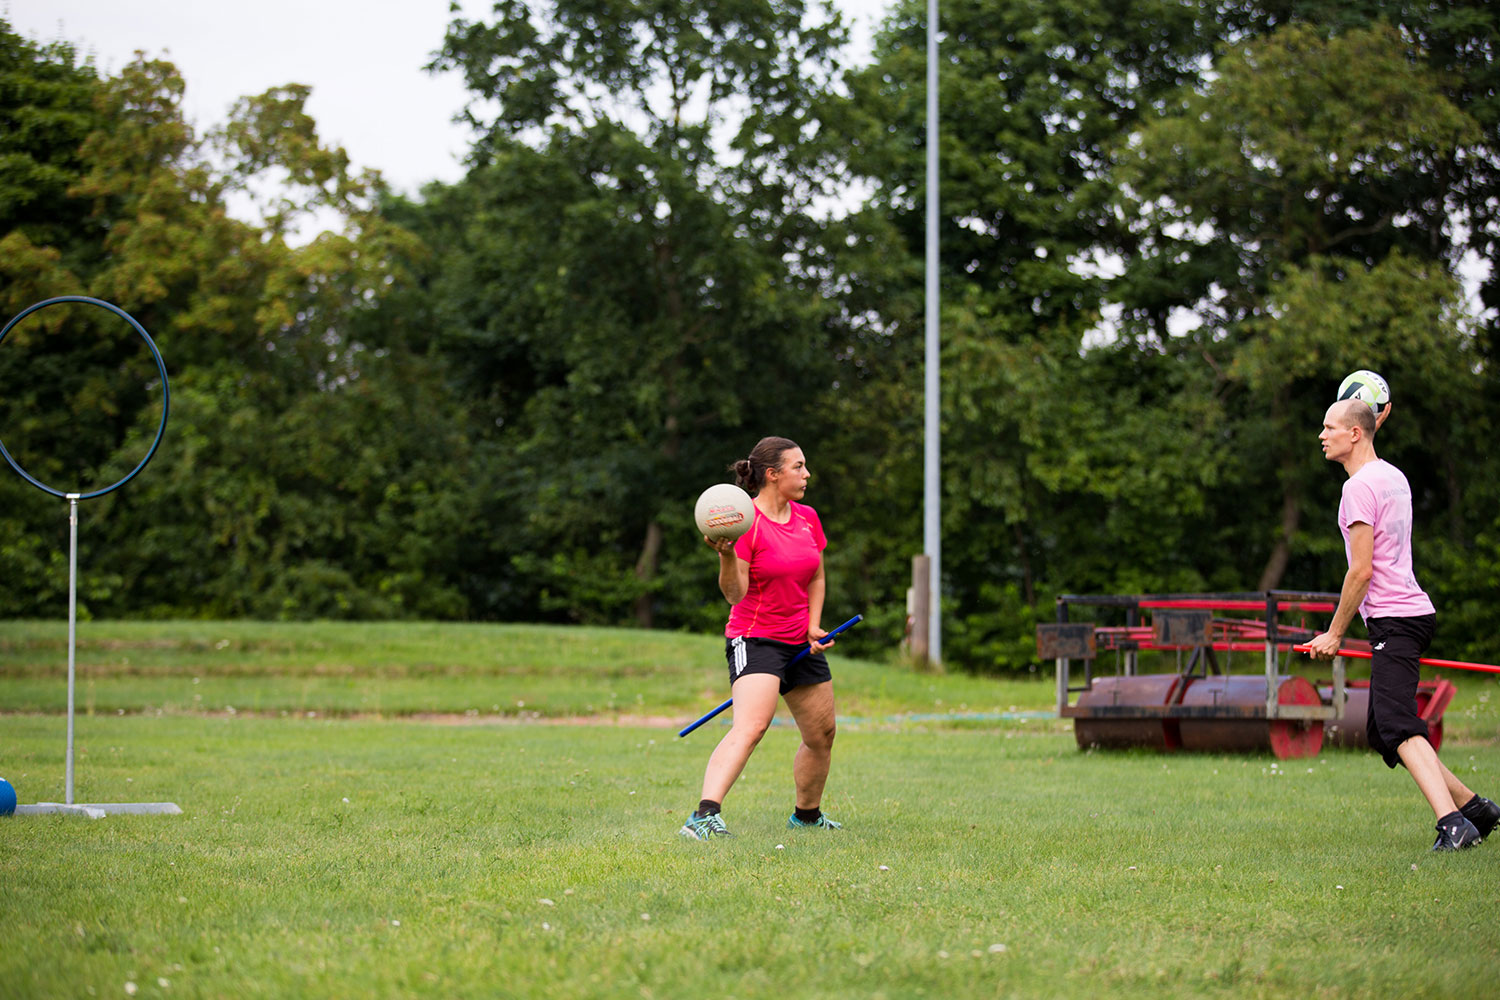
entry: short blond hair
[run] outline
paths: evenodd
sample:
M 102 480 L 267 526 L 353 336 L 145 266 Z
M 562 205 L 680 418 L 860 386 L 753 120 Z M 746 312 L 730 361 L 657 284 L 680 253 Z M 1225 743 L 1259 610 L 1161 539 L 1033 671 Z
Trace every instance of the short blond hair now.
M 1377 428 L 1375 412 L 1368 404 L 1358 399 L 1345 400 L 1346 404 L 1341 415 L 1342 422 L 1347 427 L 1359 426 L 1364 432 L 1366 437 L 1373 435 Z

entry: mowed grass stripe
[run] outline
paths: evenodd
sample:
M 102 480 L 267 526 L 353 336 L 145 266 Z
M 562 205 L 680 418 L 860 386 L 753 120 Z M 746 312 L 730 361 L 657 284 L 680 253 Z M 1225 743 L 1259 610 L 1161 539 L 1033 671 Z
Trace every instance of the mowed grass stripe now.
M 396 715 L 448 713 L 514 717 L 620 715 L 693 719 L 729 695 L 722 637 L 624 629 L 413 623 L 88 622 L 78 625 L 78 710 L 84 714 L 142 710 Z M 965 674 L 932 676 L 844 655 L 858 649 L 852 632 L 832 656 L 841 714 L 880 718 L 903 713 L 998 712 L 1049 707 L 1050 687 L 1031 678 L 998 680 Z M 60 623 L 0 622 L 0 711 L 59 712 L 66 706 L 66 626 Z
M 675 729 L 699 716 L 729 695 L 721 637 L 624 629 L 530 625 L 419 623 L 86 622 L 79 624 L 77 709 L 82 716 L 144 712 L 396 717 L 420 714 L 465 716 L 476 721 L 588 717 L 651 721 Z M 854 628 L 831 654 L 840 716 L 874 723 L 916 716 L 922 725 L 988 729 L 1021 724 L 987 717 L 1053 708 L 1054 692 L 1048 668 L 1021 677 L 988 677 L 959 673 L 932 676 L 881 660 L 890 653 Z M 66 623 L 0 621 L 0 713 L 63 712 L 66 705 Z M 1500 733 L 1500 677 L 1443 670 L 1459 691 L 1446 716 L 1447 731 L 1454 739 L 1494 743 Z M 1290 667 L 1314 680 L 1328 668 L 1296 656 Z M 1171 670 L 1174 662 L 1164 657 L 1157 666 L 1143 661 L 1143 670 Z M 1031 724 L 1031 728 L 1068 728 L 1067 724 Z M 1112 673 L 1114 664 L 1105 658 L 1098 670 Z M 1354 677 L 1367 665 L 1361 660 L 1350 666 Z M 712 727 L 693 738 L 714 739 Z

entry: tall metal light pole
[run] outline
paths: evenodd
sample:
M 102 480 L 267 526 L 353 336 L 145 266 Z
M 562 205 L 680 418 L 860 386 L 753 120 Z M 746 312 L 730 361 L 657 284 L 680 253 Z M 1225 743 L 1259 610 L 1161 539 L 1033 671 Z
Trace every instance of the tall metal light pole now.
M 927 1 L 926 242 L 924 496 L 924 549 L 929 557 L 928 614 L 928 655 L 931 663 L 942 663 L 941 621 L 941 556 L 940 389 L 938 247 L 938 0 Z

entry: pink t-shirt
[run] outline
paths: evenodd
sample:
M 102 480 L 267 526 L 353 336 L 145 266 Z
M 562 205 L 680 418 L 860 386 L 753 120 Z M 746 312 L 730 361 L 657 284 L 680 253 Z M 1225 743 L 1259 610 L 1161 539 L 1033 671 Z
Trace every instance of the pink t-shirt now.
M 744 636 L 774 639 L 785 643 L 802 643 L 807 641 L 809 607 L 808 586 L 816 574 L 827 543 L 819 518 L 812 507 L 789 501 L 790 517 L 785 524 L 775 523 L 758 511 L 751 529 L 737 540 L 734 549 L 737 557 L 749 563 L 749 585 L 745 597 L 731 607 L 725 633 L 727 637 Z
M 1373 527 L 1372 575 L 1367 594 L 1359 609 L 1363 617 L 1413 617 L 1435 613 L 1434 605 L 1415 580 L 1411 547 L 1413 512 L 1409 483 L 1399 469 L 1387 462 L 1378 459 L 1364 465 L 1344 483 L 1338 517 L 1339 526 L 1345 542 L 1346 557 L 1350 555 L 1349 537 L 1351 524 L 1362 522 Z

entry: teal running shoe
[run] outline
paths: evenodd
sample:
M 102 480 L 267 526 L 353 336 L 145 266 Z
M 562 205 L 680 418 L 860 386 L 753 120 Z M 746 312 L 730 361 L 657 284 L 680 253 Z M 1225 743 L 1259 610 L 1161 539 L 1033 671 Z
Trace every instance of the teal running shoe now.
M 787 825 L 788 829 L 809 829 L 818 828 L 834 830 L 842 829 L 843 824 L 833 820 L 825 815 L 820 815 L 816 821 L 808 822 L 798 819 L 794 813 L 788 820 Z
M 729 837 L 733 836 L 727 828 L 720 814 L 715 813 L 710 815 L 700 817 L 693 813 L 679 831 L 680 836 L 696 840 L 706 840 L 717 837 Z

